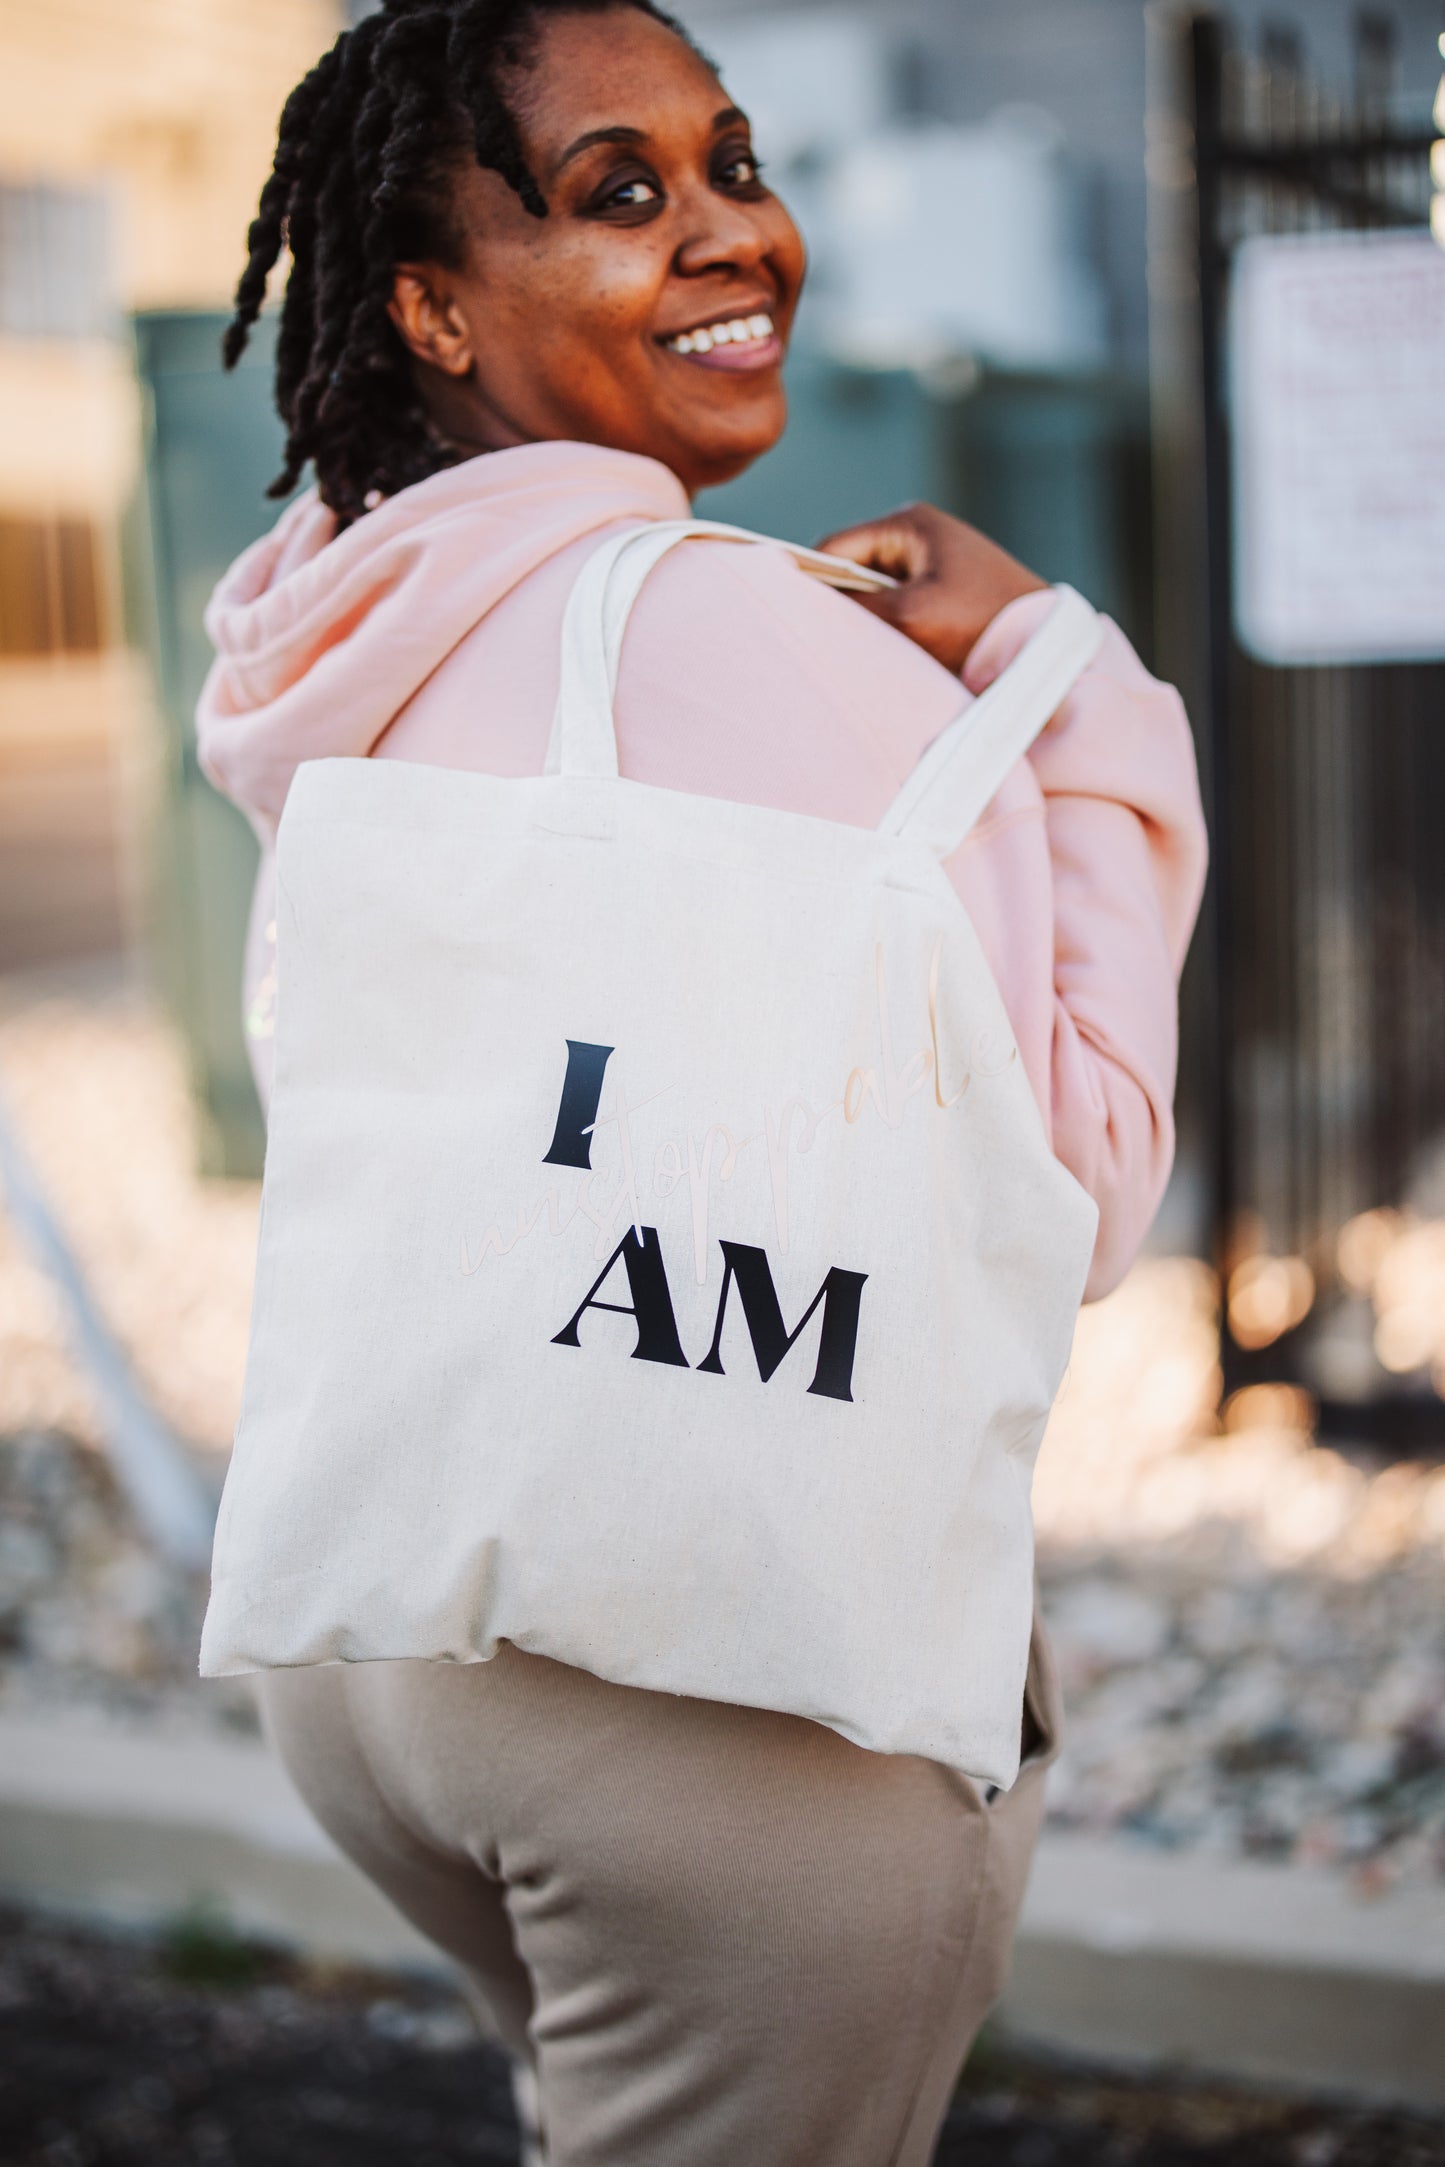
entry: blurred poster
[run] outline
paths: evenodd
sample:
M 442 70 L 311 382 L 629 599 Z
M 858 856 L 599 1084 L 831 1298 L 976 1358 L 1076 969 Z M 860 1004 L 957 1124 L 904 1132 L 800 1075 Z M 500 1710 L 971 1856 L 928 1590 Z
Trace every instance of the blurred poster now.
M 1241 643 L 1262 661 L 1279 664 L 1382 662 L 1445 658 L 1445 253 L 1426 232 L 1252 237 L 1236 254 L 1230 363 L 1233 439 L 1235 626 Z

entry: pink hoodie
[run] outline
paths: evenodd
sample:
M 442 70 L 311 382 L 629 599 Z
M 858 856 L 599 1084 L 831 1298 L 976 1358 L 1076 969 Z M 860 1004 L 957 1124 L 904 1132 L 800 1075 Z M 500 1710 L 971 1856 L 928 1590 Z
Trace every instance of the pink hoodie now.
M 511 776 L 541 772 L 556 697 L 561 609 L 588 548 L 607 528 L 688 514 L 682 485 L 658 462 L 573 442 L 548 442 L 481 456 L 399 493 L 340 535 L 314 495 L 301 500 L 221 580 L 206 618 L 217 655 L 198 709 L 200 756 L 210 778 L 249 813 L 267 846 L 299 763 L 336 754 L 399 758 Z M 1172 1162 L 1177 979 L 1201 896 L 1206 850 L 1191 738 L 1178 695 L 1152 678 L 1112 625 L 1098 658 L 948 865 L 995 974 L 1056 1154 L 1097 1200 L 1101 1217 L 1088 1294 L 1096 1298 L 1120 1279 L 1148 1230 Z M 655 785 L 875 826 L 924 748 L 965 701 L 956 678 L 853 601 L 812 581 L 781 551 L 696 540 L 669 554 L 644 587 L 625 642 L 616 704 L 621 772 Z M 976 695 L 1006 666 L 1050 605 L 1034 594 L 1002 611 L 969 655 L 963 683 Z M 248 970 L 248 1001 L 261 978 L 272 888 L 269 849 L 260 872 Z

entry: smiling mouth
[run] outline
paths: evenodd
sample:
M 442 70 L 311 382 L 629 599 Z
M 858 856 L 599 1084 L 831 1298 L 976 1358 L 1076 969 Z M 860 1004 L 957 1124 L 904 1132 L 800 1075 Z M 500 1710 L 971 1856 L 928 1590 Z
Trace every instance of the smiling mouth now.
M 769 312 L 757 312 L 744 317 L 720 320 L 679 333 L 659 342 L 664 350 L 709 367 L 732 370 L 748 370 L 769 367 L 781 358 L 782 345 Z

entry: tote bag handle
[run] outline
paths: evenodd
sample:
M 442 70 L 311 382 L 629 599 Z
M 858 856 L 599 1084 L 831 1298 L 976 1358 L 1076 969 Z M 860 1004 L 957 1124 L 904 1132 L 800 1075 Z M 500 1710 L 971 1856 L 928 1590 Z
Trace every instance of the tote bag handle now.
M 918 840 L 942 860 L 956 851 L 1007 775 L 1056 712 L 1099 650 L 1104 636 L 1104 621 L 1074 589 L 1060 584 L 1050 614 L 996 681 L 947 725 L 928 746 L 879 825 L 879 832 Z
M 848 592 L 874 592 L 894 585 L 889 577 L 843 559 L 717 521 L 658 521 L 610 537 L 593 550 L 574 583 L 563 617 L 559 695 L 544 773 L 611 778 L 618 774 L 613 708 L 622 641 L 631 610 L 649 573 L 665 554 L 682 541 L 698 537 L 782 547 L 807 573 Z
M 930 744 L 879 824 L 879 832 L 917 840 L 941 859 L 956 850 L 1011 768 L 1051 718 L 1099 650 L 1105 628 L 1097 613 L 1072 588 L 1058 586 L 1053 610 L 993 686 L 959 714 Z M 879 591 L 896 583 L 850 561 L 715 521 L 656 521 L 608 538 L 593 551 L 574 583 L 563 617 L 559 695 L 544 773 L 616 780 L 618 769 L 613 707 L 623 635 L 634 603 L 653 567 L 677 544 L 694 536 L 783 547 L 805 571 L 846 592 Z

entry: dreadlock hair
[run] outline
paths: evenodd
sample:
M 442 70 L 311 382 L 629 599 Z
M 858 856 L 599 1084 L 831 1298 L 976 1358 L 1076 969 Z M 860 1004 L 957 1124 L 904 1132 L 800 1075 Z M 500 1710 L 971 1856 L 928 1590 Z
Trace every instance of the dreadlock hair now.
M 455 263 L 462 249 L 450 202 L 449 177 L 468 152 L 512 186 L 528 213 L 544 219 L 548 208 L 527 166 L 503 83 L 525 65 L 546 17 L 628 6 L 688 36 L 653 0 L 388 0 L 345 32 L 286 99 L 273 166 L 248 233 L 249 254 L 221 350 L 226 368 L 236 366 L 264 302 L 269 274 L 285 248 L 291 259 L 276 348 L 275 399 L 287 431 L 283 469 L 268 494 L 289 496 L 310 462 L 322 497 L 344 527 L 377 501 L 449 465 L 461 456 L 430 424 L 406 347 L 387 313 L 397 262 L 424 259 Z

